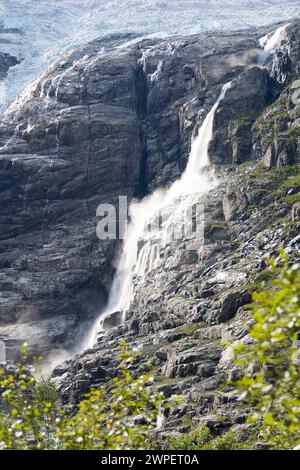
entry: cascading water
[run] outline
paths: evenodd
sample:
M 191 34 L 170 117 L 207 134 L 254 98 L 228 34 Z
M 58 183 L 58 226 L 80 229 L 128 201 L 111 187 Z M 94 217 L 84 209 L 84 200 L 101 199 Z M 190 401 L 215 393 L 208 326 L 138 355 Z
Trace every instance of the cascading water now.
M 286 30 L 289 25 L 289 23 L 279 28 L 274 32 L 267 35 L 260 39 L 260 44 L 263 50 L 259 57 L 258 61 L 258 65 L 262 67 L 267 63 L 270 57 L 281 45 L 286 38 Z
M 214 186 L 215 180 L 204 170 L 209 164 L 208 147 L 212 137 L 215 114 L 220 103 L 231 86 L 231 82 L 225 84 L 218 99 L 206 117 L 196 137 L 192 143 L 191 151 L 186 169 L 182 176 L 168 190 L 158 190 L 141 201 L 132 203 L 129 210 L 131 219 L 118 268 L 112 286 L 106 311 L 101 315 L 102 319 L 114 312 L 123 312 L 123 321 L 134 294 L 134 287 L 133 278 L 143 279 L 146 274 L 159 267 L 160 255 L 160 247 L 166 245 L 170 240 L 173 234 L 172 228 L 178 224 L 198 199 L 199 193 L 205 193 Z M 102 329 L 98 319 L 84 345 L 84 350 L 95 345 L 98 331 Z M 147 232 L 147 224 L 157 219 L 159 214 L 163 214 L 163 224 L 152 227 L 151 231 Z M 141 239 L 143 243 L 141 250 L 137 253 L 138 243 Z

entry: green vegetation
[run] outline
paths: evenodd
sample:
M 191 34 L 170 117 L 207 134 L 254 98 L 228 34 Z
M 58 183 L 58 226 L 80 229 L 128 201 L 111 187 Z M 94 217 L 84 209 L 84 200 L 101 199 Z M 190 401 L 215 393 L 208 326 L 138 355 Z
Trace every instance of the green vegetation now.
M 249 180 L 254 180 L 258 183 L 263 182 L 265 187 L 260 191 L 263 191 L 265 196 L 269 195 L 279 202 L 287 204 L 292 207 L 294 203 L 300 201 L 300 166 L 297 164 L 280 167 L 275 167 L 269 168 L 258 162 L 254 167 L 251 165 L 248 175 Z M 253 203 L 248 207 L 254 211 L 260 204 Z M 293 189 L 294 194 L 289 194 L 287 193 Z M 280 220 L 276 220 L 276 225 L 278 226 Z M 250 165 L 244 165 L 246 169 Z M 286 223 L 286 220 L 282 221 Z
M 298 193 L 291 195 L 283 196 L 281 199 L 281 201 L 286 203 L 290 205 L 291 206 L 293 206 L 295 203 L 300 202 L 300 190 L 299 193 Z
M 251 113 L 251 112 L 246 116 L 240 118 L 233 121 L 232 120 L 232 124 L 236 124 L 240 126 L 247 126 L 252 124 L 261 117 L 261 113 L 260 111 L 256 111 Z
M 177 335 L 191 336 L 199 329 L 199 325 L 197 324 L 188 324 L 188 325 L 180 327 L 179 327 L 175 330 Z
M 280 186 L 281 189 L 286 189 L 288 190 L 295 187 L 299 187 L 300 190 L 300 168 L 296 166 L 294 169 L 295 173 L 294 174 L 289 171 L 287 177 L 282 180 Z
M 146 374 L 135 377 L 133 366 L 137 357 L 123 345 L 119 360 L 119 374 L 105 385 L 96 389 L 92 389 L 73 414 L 68 410 L 62 409 L 58 404 L 55 389 L 49 380 L 43 379 L 39 381 L 35 379 L 30 368 L 26 365 L 27 359 L 26 347 L 22 349 L 22 359 L 16 366 L 15 370 L 11 372 L 4 369 L 0 370 L 0 389 L 1 393 L 0 410 L 0 449 L 24 450 L 51 449 L 66 449 L 85 450 L 94 449 L 103 450 L 150 449 L 154 445 L 151 439 L 151 431 L 156 425 L 157 417 L 162 405 L 163 396 L 153 390 L 152 384 L 154 377 Z
M 242 444 L 237 441 L 237 436 L 232 432 L 228 432 L 220 436 L 215 437 L 206 426 L 202 426 L 200 429 L 196 429 L 188 433 L 186 433 L 181 436 L 170 437 L 168 440 L 168 449 L 173 450 L 241 450 L 245 448 Z
M 291 206 L 300 200 L 300 177 L 299 166 L 293 164 L 294 172 L 296 173 L 292 174 L 288 171 L 285 178 L 280 175 L 277 181 L 276 188 L 274 191 L 274 195 L 279 198 L 280 201 L 288 204 Z M 294 190 L 296 194 L 287 194 L 290 190 Z
M 278 140 L 282 139 L 286 143 L 294 144 L 298 142 L 300 138 L 299 126 L 297 124 L 297 120 L 299 116 L 299 107 L 289 106 L 292 100 L 292 96 L 298 88 L 299 80 L 289 85 L 286 90 L 281 95 L 256 121 L 253 126 L 253 131 L 259 134 L 262 140 L 270 143 L 271 144 L 274 139 Z M 292 121 L 294 123 L 294 127 L 288 127 Z
M 300 88 L 300 79 L 296 80 L 290 83 L 288 87 L 289 90 L 296 90 Z
M 285 184 L 288 178 L 291 182 L 290 178 L 297 177 L 297 175 L 300 171 L 300 166 L 296 164 L 294 165 L 290 165 L 278 167 L 272 167 L 270 168 L 265 166 L 262 162 L 258 162 L 252 170 L 249 176 L 252 177 L 256 177 L 260 179 L 267 179 L 271 181 L 277 185 Z M 249 165 L 248 161 L 245 165 Z
M 33 448 L 42 449 L 51 449 L 55 444 L 55 436 L 53 431 L 59 412 L 56 403 L 56 396 L 53 390 L 45 380 L 37 382 L 32 373 L 32 369 L 26 365 L 27 356 L 26 347 L 22 347 L 22 359 L 17 364 L 13 372 L 7 371 L 3 369 L 0 370 L 0 388 L 1 392 L 0 411 L 0 449 L 29 449 Z
M 262 271 L 255 277 L 254 277 L 253 281 L 246 285 L 244 288 L 246 290 L 253 294 L 254 294 L 258 291 L 263 287 L 266 288 L 270 288 L 272 282 L 276 276 L 276 275 L 272 269 L 266 269 Z
M 252 447 L 258 439 L 271 449 L 298 449 L 300 442 L 300 264 L 291 264 L 282 252 L 278 261 L 269 260 L 267 269 L 260 273 L 255 282 L 256 291 L 253 295 L 253 303 L 247 308 L 253 319 L 249 334 L 253 342 L 241 343 L 235 347 L 236 362 L 242 378 L 233 384 L 240 392 L 240 407 L 252 412 L 249 421 L 254 426 L 248 429 L 245 443 L 232 430 L 216 437 L 205 425 L 180 435 L 170 436 L 164 445 L 152 433 L 157 424 L 158 416 L 167 408 L 172 409 L 172 398 L 167 404 L 158 389 L 164 381 L 154 383 L 154 376 L 140 371 L 138 357 L 122 342 L 117 376 L 95 389 L 90 390 L 78 407 L 61 407 L 54 384 L 46 377 L 35 379 L 32 367 L 27 365 L 26 346 L 22 350 L 22 359 L 13 367 L 0 369 L 0 449 L 20 449 L 107 450 L 154 449 L 165 445 L 172 450 L 241 450 Z M 193 423 L 189 414 L 182 417 L 182 424 L 192 428 Z M 197 325 L 188 325 L 185 329 L 185 334 L 194 334 Z M 220 387 L 222 391 L 227 387 L 230 393 L 237 393 L 224 382 Z
M 254 303 L 251 307 L 254 323 L 249 334 L 253 339 L 253 344 L 239 345 L 235 350 L 237 357 L 237 363 L 244 371 L 244 377 L 238 382 L 238 386 L 242 393 L 241 398 L 249 403 L 256 410 L 251 417 L 251 421 L 259 425 L 261 435 L 266 443 L 273 449 L 292 449 L 300 444 L 300 370 L 299 349 L 300 313 L 300 267 L 297 263 L 291 266 L 282 252 L 279 264 L 273 260 L 269 261 L 270 268 L 274 274 L 274 278 L 271 282 L 271 288 L 264 288 L 258 293 L 253 294 Z
M 290 127 L 287 132 L 286 135 L 287 141 L 290 143 L 297 143 L 300 139 L 300 130 L 298 126 L 294 127 Z

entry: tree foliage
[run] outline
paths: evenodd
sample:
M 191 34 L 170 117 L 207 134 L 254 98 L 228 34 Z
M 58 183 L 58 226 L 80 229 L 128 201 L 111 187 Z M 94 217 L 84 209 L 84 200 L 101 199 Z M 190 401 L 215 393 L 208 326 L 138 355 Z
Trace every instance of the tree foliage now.
M 96 389 L 92 389 L 81 403 L 75 413 L 71 413 L 66 409 L 62 409 L 58 404 L 55 388 L 49 380 L 44 378 L 38 380 L 34 377 L 32 369 L 26 365 L 27 361 L 26 347 L 22 348 L 22 358 L 11 371 L 6 368 L 0 369 L 0 449 L 71 449 L 80 450 L 99 449 L 97 450 L 144 449 L 152 448 L 151 431 L 155 428 L 158 414 L 161 408 L 163 396 L 155 392 L 153 386 L 154 377 L 149 374 L 142 374 L 137 377 L 132 366 L 136 359 L 132 351 L 127 351 L 126 346 L 122 344 L 122 351 L 119 358 L 119 374 L 106 384 Z
M 72 419 L 63 424 L 58 435 L 63 444 L 64 448 L 82 450 L 97 449 L 102 450 L 106 449 L 115 450 L 146 449 L 152 448 L 151 431 L 155 428 L 159 411 L 162 405 L 163 395 L 155 393 L 153 387 L 154 376 L 147 374 L 143 374 L 135 377 L 131 367 L 135 359 L 134 354 L 123 349 L 120 358 L 120 374 L 110 382 L 109 386 L 105 386 L 98 389 L 92 389 L 84 401 L 80 403 L 78 412 Z
M 236 434 L 232 432 L 228 432 L 220 436 L 215 437 L 211 432 L 208 427 L 203 425 L 203 426 L 181 436 L 171 436 L 168 440 L 168 449 L 173 450 L 242 450 L 244 446 L 240 443 L 238 443 Z
M 17 362 L 13 368 L 0 368 L 0 449 L 22 449 L 26 450 L 33 449 L 47 449 L 52 448 L 55 444 L 55 434 L 53 430 L 59 412 L 57 407 L 55 389 L 53 385 L 44 379 L 38 383 L 33 374 L 33 368 L 27 365 L 27 355 L 26 344 L 21 349 L 22 356 L 19 362 Z
M 281 253 L 279 260 L 269 260 L 268 264 L 273 278 L 270 286 L 262 288 L 260 292 L 253 295 L 252 315 L 253 323 L 249 334 L 252 339 L 252 344 L 240 344 L 235 349 L 238 365 L 242 368 L 244 375 L 238 383 L 239 388 L 242 392 L 241 399 L 249 402 L 255 409 L 251 421 L 256 423 L 260 430 L 260 436 L 272 449 L 292 449 L 300 444 L 300 315 L 300 264 L 290 264 L 285 254 Z

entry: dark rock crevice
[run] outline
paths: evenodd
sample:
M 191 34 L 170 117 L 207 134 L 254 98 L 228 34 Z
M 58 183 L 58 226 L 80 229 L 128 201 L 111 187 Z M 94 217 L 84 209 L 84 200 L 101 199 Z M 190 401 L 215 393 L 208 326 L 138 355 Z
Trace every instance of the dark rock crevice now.
M 135 196 L 142 198 L 146 195 L 147 190 L 146 177 L 146 169 L 148 153 L 147 146 L 147 127 L 148 105 L 148 89 L 147 78 L 143 66 L 140 61 L 142 59 L 139 59 L 136 67 L 135 74 L 135 93 L 136 99 L 137 119 L 139 123 L 140 131 L 140 146 L 141 150 L 140 161 L 140 169 L 138 185 L 137 190 Z

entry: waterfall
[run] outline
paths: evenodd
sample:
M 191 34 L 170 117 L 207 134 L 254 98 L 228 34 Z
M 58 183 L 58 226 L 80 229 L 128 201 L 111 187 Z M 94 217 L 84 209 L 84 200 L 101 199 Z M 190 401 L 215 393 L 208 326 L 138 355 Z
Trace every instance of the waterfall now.
M 207 116 L 205 120 L 202 125 L 197 137 L 193 142 L 189 159 L 186 171 L 183 175 L 182 180 L 186 180 L 190 179 L 194 175 L 199 175 L 200 170 L 209 164 L 208 153 L 208 148 L 212 137 L 213 129 L 214 118 L 215 114 L 220 102 L 225 96 L 227 91 L 231 86 L 231 81 L 230 83 L 225 84 L 219 97 L 217 101 Z
M 141 279 L 151 271 L 158 268 L 160 264 L 160 252 L 157 240 L 165 246 L 170 240 L 172 229 L 188 212 L 200 193 L 203 194 L 212 188 L 215 183 L 205 170 L 209 164 L 208 149 L 213 133 L 213 126 L 215 114 L 221 101 L 231 86 L 231 82 L 225 84 L 218 99 L 206 117 L 196 137 L 193 141 L 187 167 L 181 178 L 175 181 L 169 189 L 157 190 L 152 194 L 141 201 L 132 203 L 129 209 L 130 221 L 119 264 L 110 293 L 107 307 L 105 312 L 101 314 L 101 319 L 115 312 L 123 312 L 123 321 L 134 294 L 134 288 L 133 277 Z M 84 344 L 84 350 L 95 345 L 98 331 L 102 329 L 98 319 Z M 161 226 L 157 221 L 157 217 L 163 213 L 163 222 Z M 146 226 L 152 221 L 152 230 L 148 234 Z M 138 243 L 142 239 L 143 245 L 138 254 Z
M 268 61 L 270 57 L 281 45 L 286 38 L 286 30 L 289 24 L 283 26 L 278 28 L 275 32 L 269 34 L 261 38 L 259 42 L 263 50 L 259 57 L 258 62 L 258 66 L 265 66 Z

